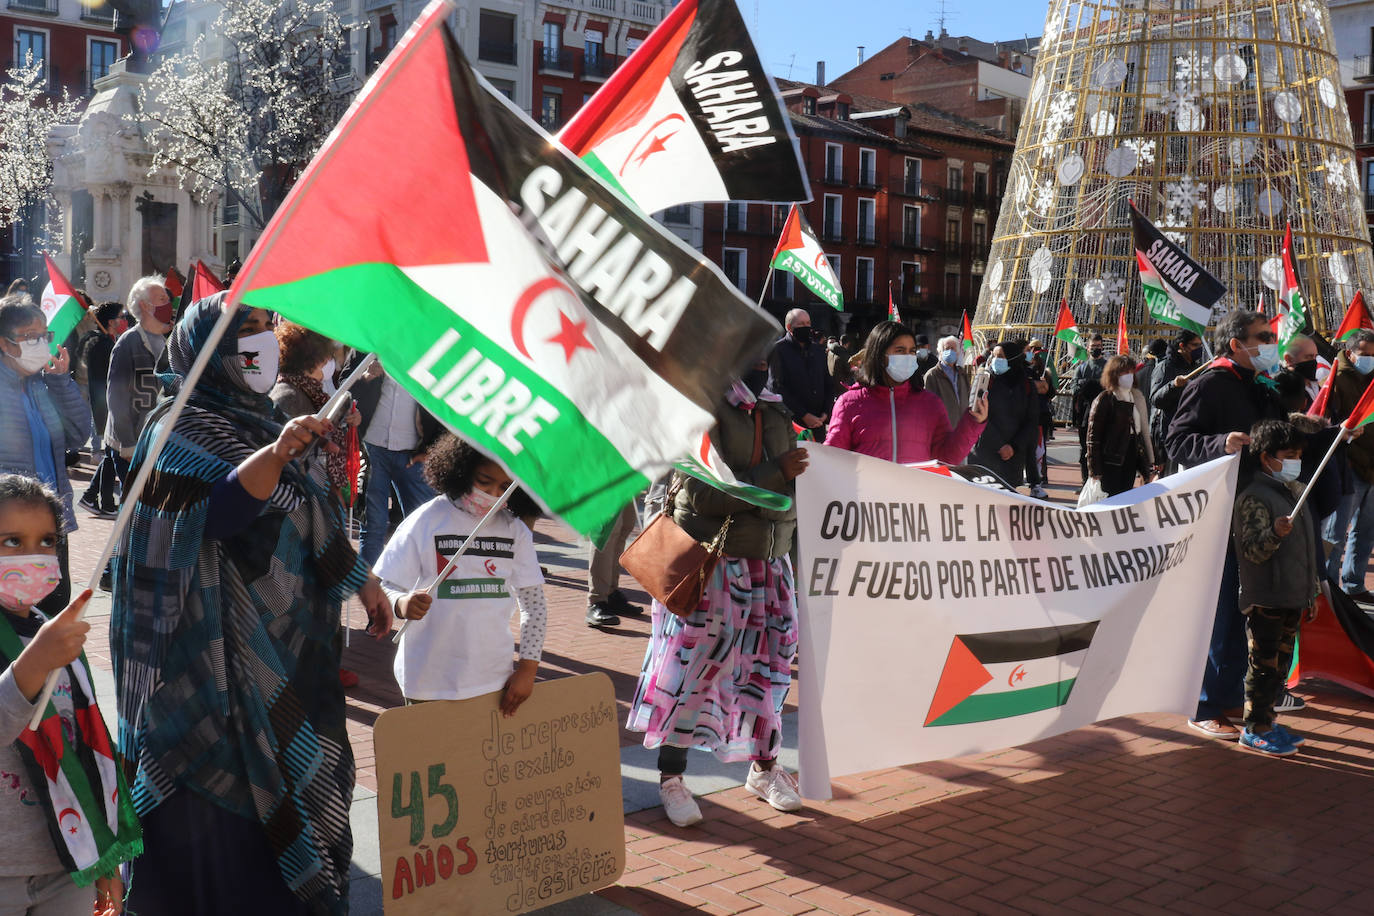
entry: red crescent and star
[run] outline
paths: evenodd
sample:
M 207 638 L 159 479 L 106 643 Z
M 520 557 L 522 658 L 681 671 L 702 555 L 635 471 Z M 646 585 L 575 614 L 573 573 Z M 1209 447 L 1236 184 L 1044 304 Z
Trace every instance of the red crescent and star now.
M 617 173 L 621 178 L 631 165 L 640 166 L 653 155 L 665 151 L 667 142 L 678 133 L 686 119 L 680 114 L 673 112 L 654 123 L 636 142 Z M 660 127 L 674 121 L 679 123 L 670 130 L 659 133 Z
M 484 562 L 484 568 L 488 575 L 495 576 L 497 572 L 494 560 L 489 559 Z
M 525 326 L 528 313 L 538 298 L 546 293 L 561 290 L 573 297 L 572 291 L 559 279 L 547 276 L 528 287 L 518 298 L 512 311 L 511 333 L 517 351 L 527 359 L 532 359 L 525 341 Z M 558 313 L 559 325 L 558 332 L 544 340 L 548 343 L 555 343 L 562 347 L 566 364 L 570 364 L 579 349 L 596 350 L 586 336 L 588 322 L 575 320 L 559 309 Z
M 1009 686 L 1014 686 L 1026 676 L 1026 672 L 1023 665 L 1017 665 L 1010 674 L 1008 678 L 1008 682 Z
M 62 828 L 68 830 L 68 832 L 74 835 L 78 833 L 80 828 L 81 816 L 77 810 L 68 806 L 62 810 L 59 815 L 59 824 L 61 824 L 63 819 L 69 814 L 73 815 L 77 819 L 77 823 L 70 828 Z

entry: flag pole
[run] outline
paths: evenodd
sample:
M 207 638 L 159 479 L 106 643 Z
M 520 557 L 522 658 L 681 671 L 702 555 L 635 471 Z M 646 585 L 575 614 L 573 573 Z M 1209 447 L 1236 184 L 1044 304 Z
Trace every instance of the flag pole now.
M 775 268 L 770 263 L 757 304 L 757 308 L 762 308 L 765 297 Z
M 238 302 L 227 298 L 220 317 L 207 337 L 181 385 L 133 481 L 123 497 L 121 507 L 113 528 L 92 571 L 88 587 L 93 592 L 98 588 L 100 579 L 114 552 L 117 543 L 130 521 L 136 504 L 171 433 L 175 423 L 211 358 L 215 356 L 218 345 L 226 333 L 238 309 Z M 29 722 L 29 729 L 37 731 L 53 692 L 61 668 L 49 672 L 42 690 L 35 703 L 35 710 Z M 83 607 L 76 616 L 78 621 L 86 615 Z
M 1219 357 L 1214 355 L 1202 364 L 1182 377 L 1186 380 L 1190 380 L 1205 370 Z
M 1336 449 L 1353 430 L 1342 424 L 1341 431 L 1335 438 L 1301 494 L 1289 516 L 1291 522 L 1296 519 L 1304 506 L 1309 494 L 1322 473 L 1333 456 Z
M 459 559 L 466 553 L 481 529 L 504 507 L 518 485 L 513 481 L 467 536 L 462 544 L 431 583 L 423 589 L 418 590 L 418 593 L 428 594 L 437 589 L 444 579 L 455 567 Z M 393 643 L 399 643 L 403 634 L 411 621 L 408 617 L 403 622 L 393 638 Z

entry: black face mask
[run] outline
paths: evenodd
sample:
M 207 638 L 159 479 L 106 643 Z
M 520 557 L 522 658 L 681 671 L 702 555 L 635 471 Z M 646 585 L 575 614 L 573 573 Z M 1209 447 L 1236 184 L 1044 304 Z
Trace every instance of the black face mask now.
M 790 335 L 795 343 L 802 346 L 809 345 L 812 340 L 812 329 L 808 326 L 796 327 L 790 330 Z
M 1101 359 L 1104 353 L 1103 349 L 1098 348 L 1090 350 L 1090 352 L 1093 359 Z
M 756 395 L 760 394 L 767 384 L 768 380 L 768 371 L 763 369 L 752 369 L 742 374 L 741 379 L 746 386 Z
M 1318 361 L 1314 358 L 1299 362 L 1292 367 L 1292 371 L 1301 378 L 1311 381 L 1315 381 L 1317 373 Z
M 1199 348 L 1187 352 L 1187 354 L 1190 364 L 1195 364 L 1199 362 L 1202 356 L 1202 348 Z

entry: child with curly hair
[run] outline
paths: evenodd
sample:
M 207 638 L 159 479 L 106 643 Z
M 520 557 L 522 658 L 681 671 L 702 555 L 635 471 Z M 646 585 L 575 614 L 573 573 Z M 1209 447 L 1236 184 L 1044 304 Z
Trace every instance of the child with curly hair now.
M 521 490 L 514 491 L 505 507 L 477 533 L 475 541 L 432 595 L 418 590 L 430 584 L 512 482 L 504 469 L 467 443 L 447 433 L 430 449 L 425 466 L 425 480 L 441 494 L 404 519 L 374 567 L 398 617 L 411 621 L 395 659 L 394 672 L 406 701 L 462 699 L 501 690 L 501 712 L 510 717 L 531 693 L 543 645 L 546 616 L 543 579 L 529 527 L 519 519 L 538 516 L 538 506 Z M 517 606 L 520 612 L 519 661 L 512 671 L 510 619 Z

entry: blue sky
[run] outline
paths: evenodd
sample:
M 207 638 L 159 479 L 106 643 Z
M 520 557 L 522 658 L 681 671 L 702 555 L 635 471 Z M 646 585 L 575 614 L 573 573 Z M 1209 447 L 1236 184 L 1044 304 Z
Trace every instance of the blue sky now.
M 939 0 L 744 0 L 737 0 L 767 68 L 773 76 L 792 79 L 814 81 L 816 61 L 825 60 L 828 80 L 855 66 L 857 45 L 864 45 L 868 56 L 906 34 L 921 39 L 928 29 L 938 32 Z M 1007 41 L 1027 34 L 1034 37 L 1042 31 L 1047 4 L 1044 0 L 945 0 L 946 28 L 951 35 L 968 35 L 984 41 Z

